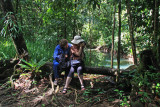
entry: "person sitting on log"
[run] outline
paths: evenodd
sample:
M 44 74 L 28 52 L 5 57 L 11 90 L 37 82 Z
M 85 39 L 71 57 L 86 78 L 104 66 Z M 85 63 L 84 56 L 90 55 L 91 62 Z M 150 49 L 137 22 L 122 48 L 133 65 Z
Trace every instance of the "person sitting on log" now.
M 70 57 L 70 49 L 72 46 L 73 45 L 67 42 L 69 41 L 65 39 L 61 39 L 59 43 L 56 47 L 54 51 L 53 58 L 54 58 L 53 63 L 54 79 L 55 79 L 54 81 L 54 85 L 57 85 L 58 81 L 59 75 L 62 71 L 65 71 L 65 76 L 66 78 L 68 73 L 66 72 L 69 72 L 69 65 L 68 67 L 66 62 L 69 61 Z
M 83 80 L 83 76 L 84 64 L 83 60 L 84 56 L 84 50 L 83 52 L 85 44 L 85 43 L 83 39 L 82 40 L 81 36 L 75 36 L 73 40 L 70 42 L 74 45 L 71 47 L 71 65 L 69 73 L 67 77 L 65 85 L 62 92 L 64 95 L 67 91 L 68 85 L 70 84 L 72 77 L 73 79 L 74 72 L 76 72 L 77 70 L 79 80 L 81 85 L 81 90 L 85 90 Z

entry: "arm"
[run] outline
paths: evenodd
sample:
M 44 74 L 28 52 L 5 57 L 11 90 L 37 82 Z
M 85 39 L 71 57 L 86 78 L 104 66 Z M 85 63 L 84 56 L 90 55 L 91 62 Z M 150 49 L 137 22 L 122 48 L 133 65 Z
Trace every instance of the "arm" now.
M 76 52 L 74 48 L 71 48 L 71 54 L 72 52 L 75 56 L 79 56 L 80 57 L 83 51 L 84 44 L 80 44 L 79 50 L 77 51 Z
M 53 56 L 54 60 L 58 61 L 58 57 L 59 59 L 58 54 L 58 46 L 55 47 L 57 48 L 55 48 Z

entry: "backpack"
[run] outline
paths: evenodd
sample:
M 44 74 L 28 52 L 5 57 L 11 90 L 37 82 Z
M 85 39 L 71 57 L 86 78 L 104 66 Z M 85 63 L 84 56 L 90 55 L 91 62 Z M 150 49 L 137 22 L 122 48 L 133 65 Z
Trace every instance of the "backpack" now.
M 67 61 L 66 57 L 65 59 L 65 54 L 60 54 L 59 57 L 59 61 L 58 59 L 59 65 L 59 67 L 63 69 L 70 67 L 70 61 Z

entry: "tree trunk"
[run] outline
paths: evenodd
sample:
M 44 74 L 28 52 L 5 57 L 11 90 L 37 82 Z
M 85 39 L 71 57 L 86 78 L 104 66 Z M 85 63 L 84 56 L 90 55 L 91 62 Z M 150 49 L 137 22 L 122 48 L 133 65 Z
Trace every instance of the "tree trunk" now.
M 118 8 L 119 6 L 118 11 L 119 22 L 119 26 L 118 39 L 118 47 L 117 60 L 117 69 L 118 69 L 116 78 L 116 82 L 120 81 L 119 80 L 119 76 L 120 64 L 120 57 L 121 43 L 121 0 L 119 2 L 119 4 Z
M 119 25 L 118 38 L 118 47 L 117 60 L 117 69 L 120 69 L 120 57 L 121 43 L 121 0 L 119 2 L 118 16 L 119 18 Z
M 158 51 L 159 53 L 158 48 L 158 39 L 159 41 L 158 34 L 158 20 L 159 14 L 158 16 L 159 10 L 159 5 L 158 0 L 155 0 L 155 6 L 154 19 L 154 37 L 152 38 L 154 38 L 153 42 L 154 40 L 153 45 L 154 47 L 153 48 L 154 56 L 156 56 L 156 63 L 158 63 L 159 54 Z
M 133 21 L 131 13 L 131 8 L 130 3 L 131 1 L 130 0 L 126 0 L 126 4 L 127 8 L 128 18 L 129 26 L 130 36 L 132 47 L 133 56 L 134 64 L 137 65 L 137 60 L 136 49 L 134 37 L 134 30 L 133 25 Z
M 16 51 L 18 55 L 18 57 L 23 58 L 26 60 L 28 60 L 28 52 L 25 41 L 23 37 L 22 32 L 19 33 L 11 32 L 10 28 L 11 30 L 13 26 L 10 26 L 8 27 L 11 35 L 12 34 L 15 36 L 12 36 L 13 42 L 15 46 Z M 10 16 L 14 23 L 18 26 L 16 22 L 17 22 L 16 19 L 13 8 L 11 1 L 12 0 L 0 0 L 1 5 L 4 15 L 5 15 L 9 12 L 13 12 L 12 16 L 11 14 Z M 16 30 L 18 31 L 19 29 L 17 26 Z
M 114 36 L 115 24 L 115 16 L 116 10 L 116 6 L 115 4 L 114 11 L 114 19 L 112 33 L 112 43 L 111 56 L 111 68 L 113 68 L 113 62 L 114 50 Z

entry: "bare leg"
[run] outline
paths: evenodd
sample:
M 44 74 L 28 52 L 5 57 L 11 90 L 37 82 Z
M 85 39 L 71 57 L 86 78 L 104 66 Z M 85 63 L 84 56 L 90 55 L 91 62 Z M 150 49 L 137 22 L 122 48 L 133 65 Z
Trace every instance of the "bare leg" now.
M 81 86 L 84 86 L 83 81 L 83 75 L 78 75 L 78 76 Z

